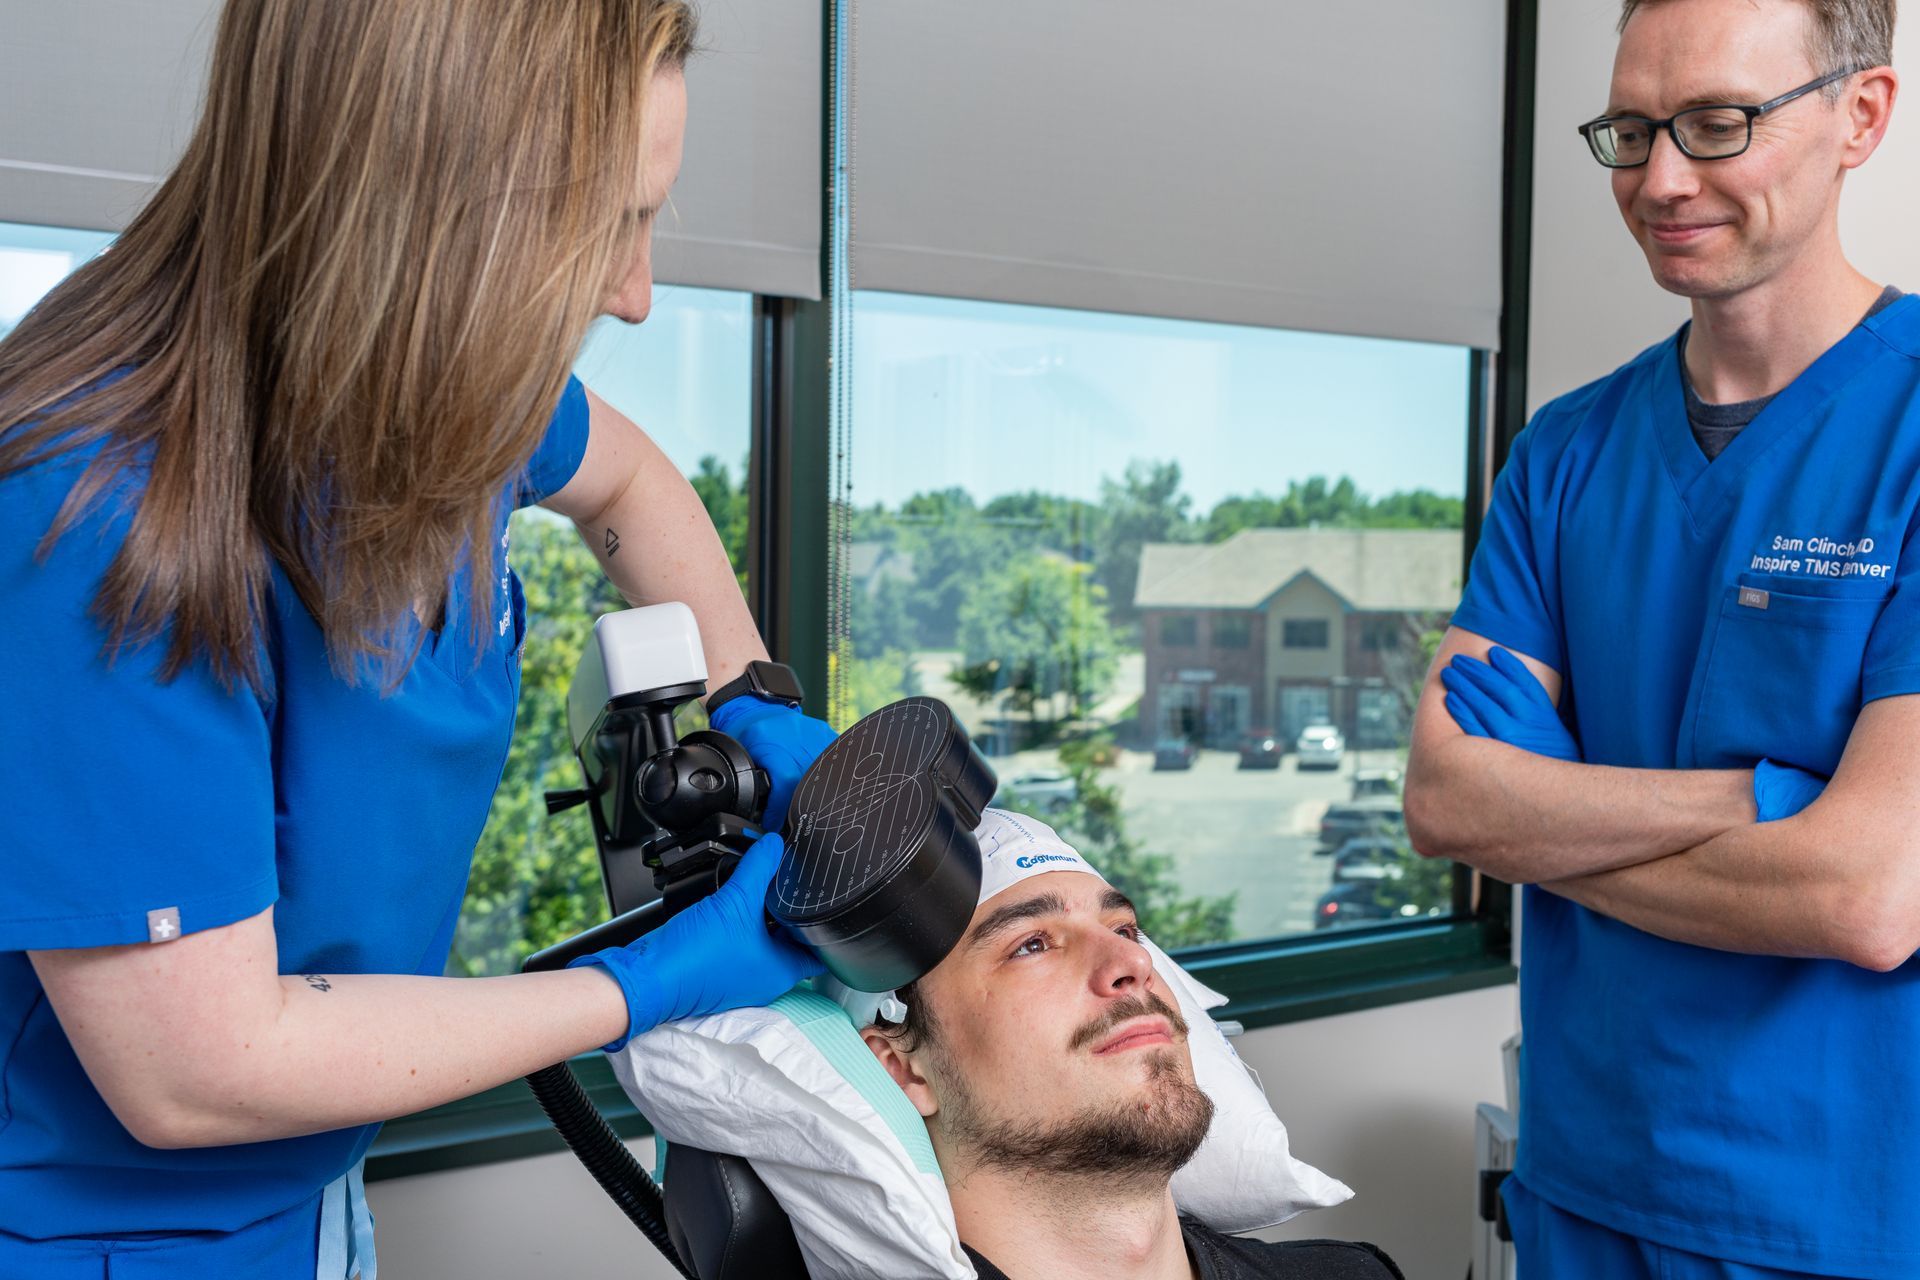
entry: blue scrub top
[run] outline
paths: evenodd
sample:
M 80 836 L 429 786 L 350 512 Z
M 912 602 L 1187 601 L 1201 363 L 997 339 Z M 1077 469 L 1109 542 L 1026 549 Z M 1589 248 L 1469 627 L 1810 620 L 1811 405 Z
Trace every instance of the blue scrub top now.
M 1750 767 L 1764 756 L 1830 777 L 1864 703 L 1920 689 L 1920 297 L 1907 296 L 1861 324 L 1796 379 L 1710 464 L 1689 433 L 1675 339 L 1657 345 L 1614 373 L 1543 408 L 1517 441 L 1501 476 L 1454 625 L 1544 661 L 1565 677 L 1567 706 L 1588 762 L 1663 769 Z M 1735 1262 L 1822 1274 L 1905 1279 L 1920 1274 L 1920 965 L 1881 975 L 1839 962 L 1736 955 L 1668 942 L 1530 886 L 1524 898 L 1521 1181 L 1551 1204 L 1616 1230 Z
M 320 1190 L 364 1155 L 377 1125 L 220 1149 L 153 1150 L 132 1139 L 90 1084 L 43 993 L 25 951 L 149 942 L 154 912 L 176 911 L 182 933 L 228 925 L 274 906 L 280 972 L 441 974 L 448 952 L 474 848 L 507 755 L 518 693 L 525 602 L 508 562 L 507 516 L 563 487 L 582 461 L 589 427 L 585 390 L 572 379 L 525 476 L 502 498 L 491 556 L 498 572 L 481 653 L 471 642 L 460 572 L 443 634 L 429 636 L 400 689 L 383 698 L 378 679 L 350 686 L 332 673 L 321 632 L 278 570 L 265 632 L 274 688 L 271 700 L 221 688 L 202 661 L 166 685 L 155 680 L 160 645 L 123 653 L 109 666 L 91 601 L 130 523 L 128 504 L 111 500 L 61 538 L 43 563 L 33 552 L 93 450 L 77 451 L 0 480 L 0 591 L 12 619 L 0 687 L 8 728 L 0 737 L 8 851 L 0 863 L 0 1265 L 32 1249 L 34 1275 L 56 1275 L 64 1261 L 102 1273 L 101 1254 L 112 1252 L 116 1275 L 312 1275 Z

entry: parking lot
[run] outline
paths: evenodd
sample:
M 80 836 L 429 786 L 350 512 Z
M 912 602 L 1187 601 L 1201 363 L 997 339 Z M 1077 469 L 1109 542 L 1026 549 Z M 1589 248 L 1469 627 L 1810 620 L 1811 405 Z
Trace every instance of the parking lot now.
M 1212 896 L 1238 891 L 1233 935 L 1243 940 L 1310 931 L 1314 904 L 1331 882 L 1330 859 L 1315 856 L 1319 823 L 1328 805 L 1349 799 L 1355 769 L 1402 767 L 1402 753 L 1391 751 L 1348 752 L 1338 770 L 1299 772 L 1290 753 L 1277 770 L 1240 770 L 1235 752 L 1206 750 L 1188 770 L 1153 771 L 1151 753 L 1128 751 L 1101 779 L 1119 790 L 1130 833 L 1148 850 L 1172 857 L 1185 893 Z M 1030 751 L 991 760 L 1002 779 L 1058 767 L 1052 752 Z

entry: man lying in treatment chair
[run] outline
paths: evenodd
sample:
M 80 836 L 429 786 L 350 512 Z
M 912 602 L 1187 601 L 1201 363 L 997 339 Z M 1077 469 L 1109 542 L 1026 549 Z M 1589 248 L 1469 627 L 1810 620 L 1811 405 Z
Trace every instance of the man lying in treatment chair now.
M 1197 1088 L 1179 1001 L 1156 974 L 1132 904 L 1042 824 L 1033 823 L 1033 838 L 1006 852 L 985 846 L 982 900 L 960 945 L 926 977 L 895 994 L 900 1003 L 864 1029 L 862 1037 L 924 1118 L 951 1199 L 961 1239 L 982 1280 L 1187 1280 L 1288 1277 L 1361 1280 L 1402 1275 L 1392 1262 L 1370 1245 L 1323 1241 L 1276 1244 L 1222 1235 L 1178 1213 L 1168 1182 L 1207 1135 L 1214 1104 Z

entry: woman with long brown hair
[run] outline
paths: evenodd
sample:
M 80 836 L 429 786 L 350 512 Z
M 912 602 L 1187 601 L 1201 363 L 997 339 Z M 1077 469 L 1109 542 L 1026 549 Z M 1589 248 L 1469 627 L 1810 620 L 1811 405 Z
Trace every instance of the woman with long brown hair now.
M 0 585 L 15 639 L 0 670 L 8 840 L 0 871 L 0 1275 L 269 1276 L 372 1274 L 353 1176 L 379 1121 L 477 1091 L 680 1015 L 769 999 L 815 967 L 809 953 L 761 928 L 758 901 L 778 857 L 777 837 L 760 842 L 725 889 L 631 951 L 601 953 L 589 969 L 473 980 L 440 978 L 471 857 L 512 733 L 524 608 L 508 559 L 507 515 L 534 502 L 573 520 L 628 600 L 685 600 L 700 621 L 716 716 L 774 777 L 773 827 L 794 779 L 832 732 L 741 674 L 766 657 L 715 530 L 690 487 L 640 430 L 569 377 L 568 366 L 596 314 L 640 322 L 651 304 L 650 228 L 679 167 L 692 17 L 681 0 L 229 0 L 220 19 L 204 113 L 179 165 L 110 250 L 55 289 L 0 346 Z

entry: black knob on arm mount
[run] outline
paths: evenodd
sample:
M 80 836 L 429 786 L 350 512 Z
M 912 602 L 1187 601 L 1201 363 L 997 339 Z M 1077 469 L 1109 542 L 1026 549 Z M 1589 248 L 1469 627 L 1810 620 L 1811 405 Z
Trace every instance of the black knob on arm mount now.
M 721 883 L 757 836 L 771 783 L 739 742 L 709 729 L 680 736 L 674 721 L 682 706 L 707 694 L 706 665 L 695 619 L 685 605 L 671 602 L 601 616 L 585 648 L 568 694 L 568 726 L 586 786 L 546 794 L 550 814 L 581 804 L 588 808 L 613 921 L 529 959 L 526 966 L 557 967 L 577 955 L 630 942 Z M 649 916 L 634 913 L 656 901 L 665 905 Z
M 565 790 L 551 790 L 544 793 L 544 797 L 547 814 L 553 816 L 586 803 L 592 798 L 590 792 L 584 789 L 569 789 Z

